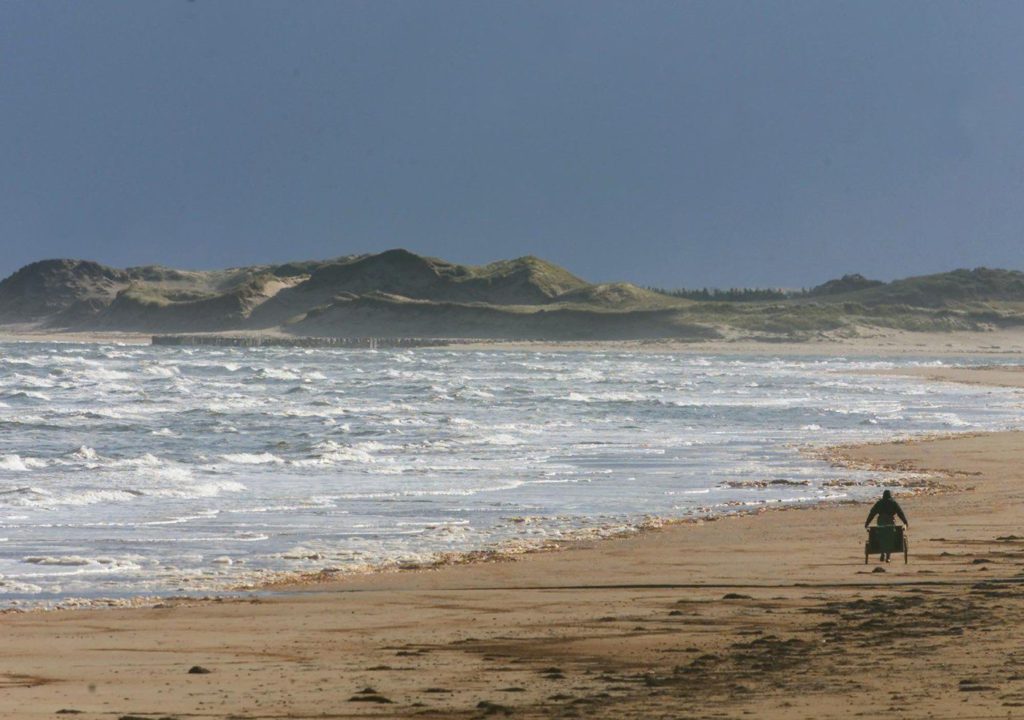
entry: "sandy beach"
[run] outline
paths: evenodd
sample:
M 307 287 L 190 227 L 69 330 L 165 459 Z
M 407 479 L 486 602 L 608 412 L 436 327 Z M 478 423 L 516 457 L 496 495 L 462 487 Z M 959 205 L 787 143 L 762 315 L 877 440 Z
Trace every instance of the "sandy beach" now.
M 644 340 L 547 342 L 543 341 L 483 341 L 452 346 L 466 350 L 502 349 L 544 352 L 578 350 L 613 352 L 618 351 L 671 352 L 708 354 L 770 356 L 824 356 L 857 357 L 871 356 L 912 358 L 919 357 L 955 357 L 980 356 L 990 359 L 1019 357 L 1024 351 L 1024 332 L 1018 329 L 1001 329 L 989 331 L 935 332 L 913 332 L 865 326 L 857 335 L 849 336 L 839 333 L 821 333 L 813 339 L 801 341 L 739 335 L 719 339 L 689 342 L 669 339 Z
M 603 717 L 612 718 L 687 717 L 840 718 L 889 712 L 912 718 L 1002 718 L 1024 715 L 1024 657 L 1016 628 L 1024 617 L 1021 460 L 1023 433 L 1007 432 L 835 449 L 835 462 L 928 473 L 934 486 L 916 495 L 896 489 L 911 522 L 910 563 L 864 564 L 864 505 L 848 504 L 674 525 L 627 538 L 581 543 L 512 560 L 326 580 L 241 599 L 169 600 L 148 608 L 6 613 L 1 619 L 5 648 L 0 664 L 0 716 L 14 718 L 128 718 Z M 934 379 L 1024 386 L 1024 374 L 999 370 L 931 371 Z
M 0 720 L 849 720 L 1024 720 L 1024 142 L 1024 2 L 595 1 L 0 0 Z M 900 502 L 901 529 L 869 526 L 870 509 L 887 523 Z
M 1024 354 L 1024 332 L 1019 329 L 1001 329 L 983 332 L 911 332 L 878 328 L 863 328 L 861 333 L 851 337 L 825 333 L 812 340 L 788 341 L 738 335 L 723 339 L 691 342 L 678 340 L 532 341 L 497 340 L 461 341 L 444 349 L 467 351 L 494 350 L 537 352 L 587 351 L 592 352 L 658 352 L 720 355 L 787 356 L 904 357 L 955 357 L 980 356 L 995 361 L 1002 357 L 1017 358 Z M 46 342 L 150 345 L 153 335 L 149 333 L 127 332 L 61 332 L 24 326 L 1 326 L 0 342 Z M 282 336 L 276 332 L 240 332 L 222 333 L 229 336 L 256 335 Z

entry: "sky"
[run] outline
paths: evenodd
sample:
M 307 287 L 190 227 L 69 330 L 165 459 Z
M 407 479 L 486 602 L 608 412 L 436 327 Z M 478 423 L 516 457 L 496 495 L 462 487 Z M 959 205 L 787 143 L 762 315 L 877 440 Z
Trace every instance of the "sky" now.
M 981 265 L 1024 270 L 1024 2 L 789 2 L 560 0 L 553 2 L 170 0 L 8 1 L 0 2 L 0 277 L 43 257 L 77 257 L 117 266 L 152 264 L 210 269 L 403 248 L 472 265 L 532 253 L 594 281 L 622 280 L 663 287 L 807 287 L 852 271 L 882 280 Z

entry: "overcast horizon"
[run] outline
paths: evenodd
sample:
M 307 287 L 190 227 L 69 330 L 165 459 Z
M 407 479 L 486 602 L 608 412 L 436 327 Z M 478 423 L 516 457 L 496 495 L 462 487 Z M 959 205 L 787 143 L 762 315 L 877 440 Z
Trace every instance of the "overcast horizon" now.
M 44 258 L 76 257 L 119 267 L 150 264 L 199 269 L 325 258 L 401 247 L 454 262 L 478 264 L 531 253 L 594 282 L 620 280 L 663 287 L 809 287 L 850 272 L 881 280 L 980 266 L 1024 269 L 1024 172 L 1023 5 L 1003 3 L 494 2 L 273 2 L 261 1 L 55 2 L 35 0 L 0 4 L 0 278 Z

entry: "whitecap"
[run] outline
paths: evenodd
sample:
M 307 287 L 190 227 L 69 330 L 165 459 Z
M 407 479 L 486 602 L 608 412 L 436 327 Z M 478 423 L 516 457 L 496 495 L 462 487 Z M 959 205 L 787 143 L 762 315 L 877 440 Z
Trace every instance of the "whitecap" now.
M 43 592 L 43 588 L 39 585 L 11 579 L 4 578 L 0 580 L 0 594 L 35 595 Z
M 523 440 L 507 433 L 497 433 L 490 435 L 486 435 L 479 438 L 478 441 L 483 444 L 505 446 L 523 445 Z
M 51 401 L 51 396 L 45 393 L 30 390 L 26 391 L 22 390 L 23 391 L 11 392 L 5 396 L 12 399 L 17 398 L 22 398 L 38 400 L 49 402 Z
M 82 566 L 89 565 L 90 561 L 86 558 L 79 556 L 30 556 L 23 558 L 22 561 L 29 564 L 55 566 Z
M 454 392 L 455 397 L 462 399 L 491 399 L 495 397 L 494 393 L 483 390 L 471 388 L 463 388 Z
M 220 455 L 222 459 L 230 463 L 248 465 L 273 464 L 280 464 L 284 462 L 283 459 L 269 452 L 261 453 L 232 453 Z
M 256 376 L 262 378 L 276 380 L 300 380 L 300 375 L 286 368 L 261 368 L 256 372 Z
M 79 459 L 93 461 L 98 459 L 98 455 L 95 449 L 82 444 L 77 450 L 72 453 L 72 456 Z
M 234 480 L 220 480 L 216 481 L 196 482 L 172 487 L 155 488 L 147 490 L 146 494 L 152 496 L 181 498 L 185 499 L 218 497 L 221 493 L 237 493 L 245 491 L 247 487 L 244 483 Z
M 29 469 L 24 460 L 17 454 L 13 454 L 11 455 L 0 455 L 0 470 L 4 470 L 20 472 L 27 472 Z
M 315 454 L 312 458 L 294 461 L 293 464 L 300 466 L 321 465 L 332 465 L 340 463 L 374 464 L 379 460 L 371 452 L 382 450 L 385 446 L 374 441 L 365 442 L 354 445 L 344 445 L 328 440 L 313 447 Z
M 56 386 L 56 381 L 47 378 L 43 378 L 15 373 L 11 378 L 10 384 L 20 386 L 25 386 L 35 388 L 52 388 Z
M 118 503 L 132 501 L 144 494 L 140 491 L 129 489 L 86 489 L 59 494 L 52 494 L 32 503 L 25 503 L 48 507 L 58 505 L 83 506 L 98 504 Z
M 112 467 L 160 467 L 164 465 L 164 461 L 150 453 L 146 453 L 138 458 L 130 458 L 118 460 L 112 463 Z
M 151 376 L 161 378 L 172 378 L 180 375 L 180 369 L 174 366 L 148 365 L 143 368 L 144 373 Z

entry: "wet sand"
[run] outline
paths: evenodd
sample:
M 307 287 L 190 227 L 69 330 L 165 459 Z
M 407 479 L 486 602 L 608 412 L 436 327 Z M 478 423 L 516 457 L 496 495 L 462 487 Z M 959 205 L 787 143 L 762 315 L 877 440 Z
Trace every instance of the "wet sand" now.
M 890 713 L 909 718 L 1000 718 L 1024 716 L 1024 512 L 1024 433 L 1009 432 L 836 449 L 836 461 L 929 473 L 942 488 L 912 496 L 897 490 L 911 522 L 911 564 L 863 562 L 865 505 L 785 510 L 666 528 L 623 539 L 580 543 L 558 552 L 528 555 L 520 559 L 341 579 L 252 599 L 206 602 L 166 601 L 161 607 L 6 614 L 0 620 L 5 643 L 0 663 L 0 718 L 54 718 L 61 709 L 78 718 L 363 718 L 367 717 L 680 718 L 692 717 L 837 718 Z
M 1003 366 L 993 365 L 974 368 L 958 367 L 921 367 L 871 371 L 867 374 L 917 377 L 940 382 L 951 382 L 998 387 L 1024 387 L 1024 366 Z

